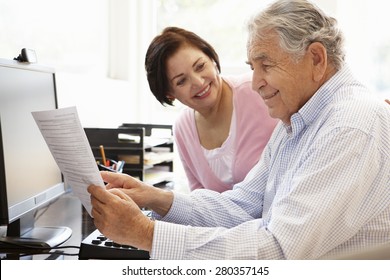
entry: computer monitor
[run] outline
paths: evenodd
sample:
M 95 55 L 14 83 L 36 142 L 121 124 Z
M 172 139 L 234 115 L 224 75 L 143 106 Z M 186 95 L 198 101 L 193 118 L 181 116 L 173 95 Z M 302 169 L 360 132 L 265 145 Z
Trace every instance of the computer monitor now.
M 66 227 L 34 227 L 34 213 L 42 207 L 46 206 L 63 194 L 66 190 L 61 173 L 39 129 L 30 112 L 57 108 L 57 101 L 55 77 L 55 71 L 51 68 L 36 64 L 22 63 L 12 60 L 0 59 L 0 199 L 1 203 L 0 210 L 0 226 L 7 227 L 6 234 L 0 237 L 0 249 L 9 248 L 14 244 L 18 246 L 25 244 L 43 247 L 49 247 L 56 246 L 66 241 L 71 236 L 72 230 Z

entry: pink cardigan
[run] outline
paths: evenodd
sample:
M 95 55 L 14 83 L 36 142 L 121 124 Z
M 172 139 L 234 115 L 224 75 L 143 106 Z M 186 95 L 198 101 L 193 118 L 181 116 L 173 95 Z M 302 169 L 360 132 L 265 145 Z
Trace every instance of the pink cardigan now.
M 186 108 L 178 118 L 174 126 L 174 139 L 185 171 L 188 179 L 190 190 L 204 188 L 222 192 L 231 189 L 234 184 L 243 180 L 247 174 L 257 162 L 276 125 L 277 120 L 270 117 L 266 106 L 263 101 L 257 93 L 251 89 L 251 74 L 231 77 L 223 77 L 233 90 L 233 102 L 236 118 L 236 130 L 237 132 L 235 146 L 236 153 L 233 162 L 233 184 L 227 184 L 221 181 L 213 172 L 210 168 L 201 146 L 196 128 L 193 109 Z

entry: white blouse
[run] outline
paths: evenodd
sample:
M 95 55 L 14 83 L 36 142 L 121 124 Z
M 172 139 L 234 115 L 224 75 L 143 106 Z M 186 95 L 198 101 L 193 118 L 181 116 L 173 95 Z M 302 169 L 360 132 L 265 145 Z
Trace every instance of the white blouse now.
M 235 151 L 235 147 L 234 143 L 236 138 L 236 118 L 234 109 L 233 109 L 231 122 L 229 134 L 222 146 L 212 150 L 208 150 L 203 147 L 202 148 L 205 156 L 211 169 L 214 173 L 222 182 L 227 183 L 233 183 L 233 176 L 232 172 L 233 168 L 233 163 Z

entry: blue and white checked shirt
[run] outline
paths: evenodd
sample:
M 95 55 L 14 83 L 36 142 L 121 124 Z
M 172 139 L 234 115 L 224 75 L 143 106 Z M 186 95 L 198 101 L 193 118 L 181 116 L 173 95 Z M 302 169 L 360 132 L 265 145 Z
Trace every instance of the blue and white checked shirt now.
M 364 87 L 352 78 L 350 71 L 345 67 L 324 84 L 310 100 L 292 117 L 290 128 L 281 123 L 276 128 L 259 162 L 250 172 L 244 181 L 236 185 L 233 190 L 221 194 L 208 190 L 196 190 L 189 195 L 175 194 L 173 204 L 167 215 L 156 222 L 151 257 L 155 259 L 308 259 L 331 258 L 343 253 L 353 253 L 372 246 L 390 242 L 390 106 L 370 95 Z

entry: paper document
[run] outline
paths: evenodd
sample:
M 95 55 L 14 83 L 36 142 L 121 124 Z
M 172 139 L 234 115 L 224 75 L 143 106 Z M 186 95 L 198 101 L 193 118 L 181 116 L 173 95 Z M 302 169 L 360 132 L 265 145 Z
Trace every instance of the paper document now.
M 65 179 L 65 183 L 69 185 L 76 196 L 79 197 L 83 205 L 91 216 L 92 207 L 90 201 L 90 196 L 87 191 L 87 187 L 92 184 L 104 187 L 104 183 L 99 172 L 97 165 L 84 130 L 81 125 L 78 115 L 76 107 L 69 107 L 60 109 L 36 112 L 31 112 L 52 154 Z

